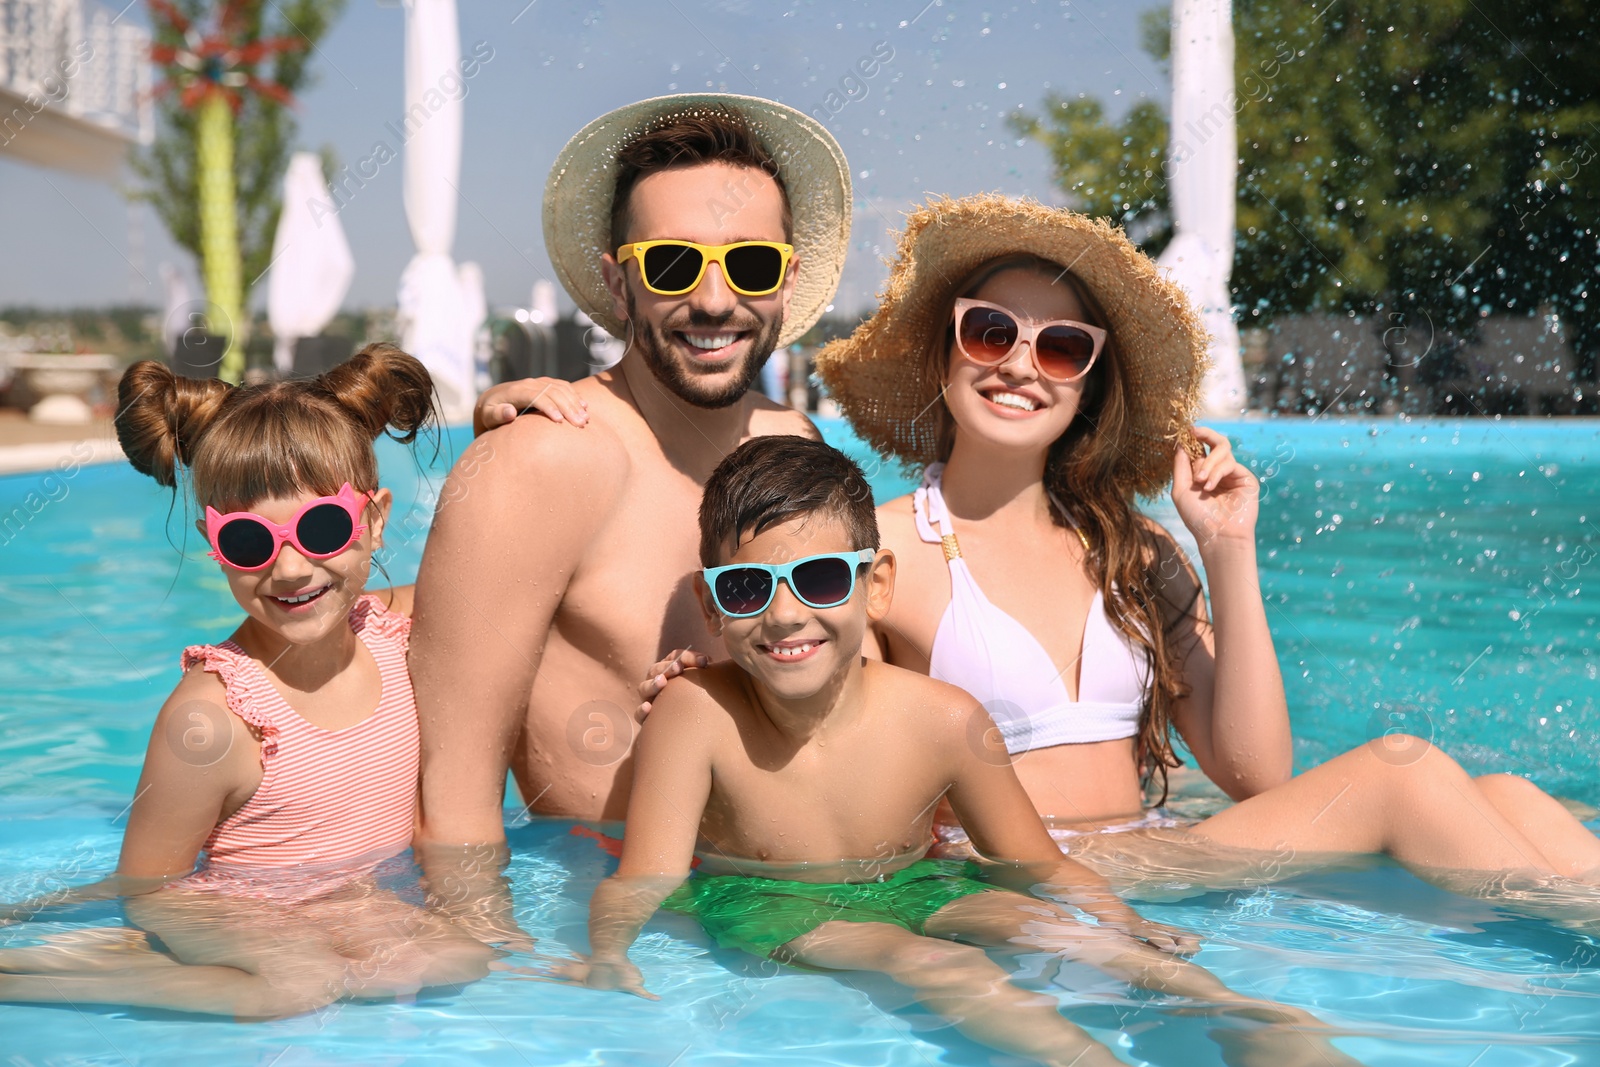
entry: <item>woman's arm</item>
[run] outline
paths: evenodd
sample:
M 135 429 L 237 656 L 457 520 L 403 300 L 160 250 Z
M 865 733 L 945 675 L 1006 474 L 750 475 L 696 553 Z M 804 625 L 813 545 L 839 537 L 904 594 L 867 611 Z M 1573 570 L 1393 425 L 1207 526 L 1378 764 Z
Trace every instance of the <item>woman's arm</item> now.
M 1196 427 L 1196 434 L 1211 450 L 1205 458 L 1194 461 L 1180 450 L 1174 458 L 1173 502 L 1198 544 L 1210 588 L 1212 611 L 1208 618 L 1198 576 L 1164 530 L 1159 532 L 1163 555 L 1157 566 L 1169 612 L 1168 640 L 1176 650 L 1188 694 L 1176 703 L 1173 720 L 1205 774 L 1234 800 L 1242 800 L 1282 784 L 1292 776 L 1292 737 L 1281 675 L 1261 595 L 1254 542 L 1260 483 L 1234 458 L 1226 438 L 1208 428 Z

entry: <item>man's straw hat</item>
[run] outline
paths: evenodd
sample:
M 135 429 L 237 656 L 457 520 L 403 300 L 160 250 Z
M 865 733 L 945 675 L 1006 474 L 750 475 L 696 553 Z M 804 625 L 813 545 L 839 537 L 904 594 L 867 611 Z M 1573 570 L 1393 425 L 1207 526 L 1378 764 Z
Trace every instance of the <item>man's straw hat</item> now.
M 836 291 L 848 245 L 852 217 L 850 171 L 841 147 L 822 125 L 797 110 L 769 100 L 731 94 L 668 95 L 624 106 L 589 123 L 570 140 L 552 165 L 543 196 L 543 228 L 547 251 L 559 280 L 581 309 L 613 336 L 625 336 L 626 325 L 612 313 L 612 301 L 601 272 L 600 256 L 617 250 L 611 246 L 611 213 L 617 178 L 616 158 L 619 150 L 640 135 L 675 118 L 716 110 L 740 114 L 776 163 L 788 195 L 793 221 L 793 243 L 799 263 L 794 293 L 778 342 L 781 347 L 799 338 L 820 318 Z
M 910 214 L 875 315 L 849 337 L 827 344 L 815 359 L 822 380 L 858 433 L 875 449 L 917 467 L 938 460 L 936 435 L 943 382 L 928 370 L 926 355 L 934 339 L 944 337 L 955 287 L 985 263 L 1011 254 L 1028 253 L 1065 267 L 1090 291 L 1106 314 L 1127 389 L 1131 429 L 1116 470 L 1117 481 L 1141 496 L 1156 492 L 1170 480 L 1173 443 L 1197 451 L 1191 429 L 1207 362 L 1207 334 L 1183 290 L 1171 281 L 1115 227 L 1074 212 L 990 193 L 961 199 L 937 198 Z

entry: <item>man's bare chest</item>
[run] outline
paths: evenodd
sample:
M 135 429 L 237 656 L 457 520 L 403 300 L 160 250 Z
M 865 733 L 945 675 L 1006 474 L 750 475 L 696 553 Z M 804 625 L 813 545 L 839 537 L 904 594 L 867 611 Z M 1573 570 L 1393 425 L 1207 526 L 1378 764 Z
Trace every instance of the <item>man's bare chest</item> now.
M 603 642 L 612 655 L 647 666 L 667 651 L 679 647 L 707 648 L 709 638 L 694 589 L 700 567 L 698 517 L 700 486 L 667 467 L 660 471 L 635 474 L 619 502 L 619 507 L 597 533 L 570 578 L 555 620 L 556 629 L 572 643 Z

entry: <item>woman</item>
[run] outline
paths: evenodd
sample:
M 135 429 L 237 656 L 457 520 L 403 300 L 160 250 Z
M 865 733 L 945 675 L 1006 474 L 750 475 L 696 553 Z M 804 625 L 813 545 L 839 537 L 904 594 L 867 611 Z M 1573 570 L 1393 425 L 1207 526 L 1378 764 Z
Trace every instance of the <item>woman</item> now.
M 1485 870 L 1579 877 L 1600 874 L 1600 841 L 1536 785 L 1510 775 L 1471 776 L 1421 738 L 1387 736 L 1291 779 L 1291 735 L 1283 690 L 1259 589 L 1254 546 L 1258 485 L 1216 432 L 1190 425 L 1204 363 L 1204 334 L 1184 296 L 1120 232 L 1078 214 L 988 195 L 932 202 L 911 215 L 877 314 L 849 338 L 828 345 L 816 360 L 822 377 L 859 433 L 882 454 L 926 469 L 921 489 L 880 508 L 880 529 L 901 567 L 894 604 L 878 637 L 886 660 L 966 687 L 990 710 L 1035 805 L 1087 861 L 1100 852 L 1110 866 L 1186 865 L 1203 882 L 1278 875 L 1286 855 L 1385 852 L 1429 880 L 1471 893 Z M 1203 772 L 1238 804 L 1183 830 L 1074 837 L 1086 829 L 1168 822 L 1142 811 L 1147 785 L 1164 798 L 1175 727 Z M 1196 574 L 1165 529 L 1134 511 L 1134 497 L 1158 491 L 1171 478 L 1173 504 L 1197 542 L 1210 586 L 1210 614 Z

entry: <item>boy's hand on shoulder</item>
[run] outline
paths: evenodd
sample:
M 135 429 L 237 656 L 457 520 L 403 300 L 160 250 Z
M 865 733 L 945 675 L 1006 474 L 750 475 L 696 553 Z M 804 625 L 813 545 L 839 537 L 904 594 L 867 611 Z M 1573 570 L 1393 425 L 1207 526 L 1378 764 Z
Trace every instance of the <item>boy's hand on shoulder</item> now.
M 641 720 L 650 713 L 653 702 L 670 680 L 688 669 L 708 667 L 711 661 L 705 654 L 686 649 L 679 649 L 674 651 L 651 667 L 648 676 L 638 687 L 641 700 L 637 717 Z

